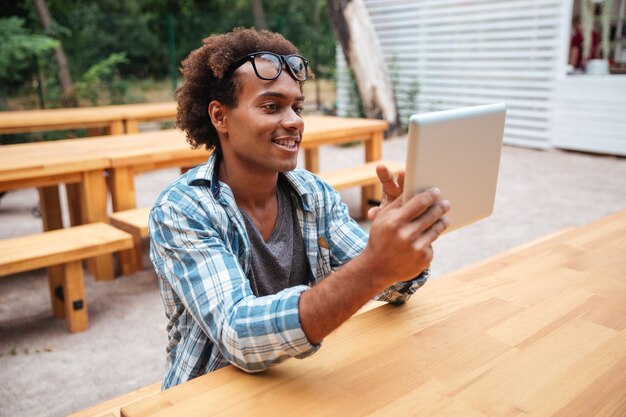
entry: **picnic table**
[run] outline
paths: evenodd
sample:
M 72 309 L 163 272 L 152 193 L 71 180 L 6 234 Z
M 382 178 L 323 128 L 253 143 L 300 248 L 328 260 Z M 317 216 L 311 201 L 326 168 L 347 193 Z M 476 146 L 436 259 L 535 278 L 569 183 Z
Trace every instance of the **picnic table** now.
M 142 146 L 142 157 L 136 164 L 144 169 L 171 166 L 192 166 L 203 162 L 209 156 L 205 151 L 191 149 L 181 134 L 171 130 L 170 135 L 161 135 L 155 140 L 152 134 L 142 134 L 143 141 L 134 142 L 126 136 L 119 138 L 105 136 L 93 138 L 73 139 L 0 146 L 0 191 L 35 187 L 39 189 L 40 206 L 44 231 L 64 228 L 62 217 L 58 186 L 65 183 L 68 196 L 68 206 L 72 225 L 97 222 L 108 222 L 107 207 L 107 189 L 105 171 L 110 170 L 114 178 L 111 190 L 114 204 L 134 196 L 134 186 L 132 181 L 122 181 L 112 162 L 113 158 L 123 159 L 135 154 L 138 146 Z M 93 264 L 92 272 L 100 279 L 111 279 L 115 276 L 111 256 L 96 258 Z
M 138 417 L 226 415 L 312 415 L 519 416 L 523 415 L 556 416 L 626 415 L 624 388 L 626 384 L 626 263 L 626 210 L 585 226 L 566 230 L 430 281 L 404 306 L 385 305 L 352 318 L 327 338 L 321 350 L 306 360 L 291 360 L 257 374 L 248 374 L 229 366 L 164 391 L 152 394 L 120 408 L 123 417 Z
M 135 133 L 139 131 L 139 122 L 144 121 L 175 119 L 176 115 L 176 102 L 162 102 L 160 103 L 145 103 L 88 107 L 0 112 L 0 134 L 22 133 L 40 131 L 101 127 L 105 127 L 108 134 L 114 135 L 128 133 Z
M 136 207 L 134 180 L 136 173 L 169 167 L 188 168 L 204 162 L 208 159 L 209 153 L 202 149 L 191 149 L 182 131 L 171 129 L 130 134 L 0 146 L 0 191 L 35 187 L 39 189 L 40 205 L 44 230 L 53 230 L 63 227 L 58 185 L 66 184 L 71 225 L 107 221 L 107 189 L 104 174 L 106 170 L 110 178 L 110 189 L 113 211 L 129 210 Z M 305 116 L 306 128 L 301 146 L 308 155 L 308 169 L 319 171 L 317 152 L 319 146 L 358 140 L 364 142 L 364 158 L 367 163 L 381 158 L 383 133 L 387 126 L 386 122 L 377 120 L 340 118 L 327 116 Z M 111 256 L 102 256 L 91 263 L 92 271 L 98 279 L 112 279 L 114 275 Z M 362 207 L 377 193 L 376 186 L 365 184 L 362 188 Z

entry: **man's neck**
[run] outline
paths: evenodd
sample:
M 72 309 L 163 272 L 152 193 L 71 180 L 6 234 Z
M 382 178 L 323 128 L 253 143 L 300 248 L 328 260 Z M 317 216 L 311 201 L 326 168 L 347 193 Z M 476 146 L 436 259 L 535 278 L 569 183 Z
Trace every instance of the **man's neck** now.
M 278 173 L 265 173 L 248 169 L 237 164 L 229 164 L 228 161 L 222 160 L 219 165 L 219 179 L 227 184 L 232 190 L 238 206 L 244 209 L 248 212 L 264 211 L 267 207 L 276 207 L 276 194 L 278 178 Z

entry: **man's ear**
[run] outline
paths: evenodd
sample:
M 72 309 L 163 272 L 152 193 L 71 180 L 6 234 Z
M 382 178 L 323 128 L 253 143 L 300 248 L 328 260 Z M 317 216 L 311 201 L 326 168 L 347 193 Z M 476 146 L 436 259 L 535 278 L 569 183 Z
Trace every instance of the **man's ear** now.
M 217 131 L 220 133 L 227 133 L 227 124 L 226 107 L 217 100 L 214 100 L 209 103 L 208 109 L 208 113 L 212 123 Z

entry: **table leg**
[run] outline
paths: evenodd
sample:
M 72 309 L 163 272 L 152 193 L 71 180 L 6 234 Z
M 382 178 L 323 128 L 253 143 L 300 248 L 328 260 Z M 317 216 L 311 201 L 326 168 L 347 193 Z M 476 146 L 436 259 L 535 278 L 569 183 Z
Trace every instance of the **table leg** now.
M 38 188 L 40 201 L 40 210 L 44 231 L 59 229 L 64 228 L 63 223 L 61 207 L 59 193 L 59 189 L 57 185 L 52 186 Z
M 81 187 L 79 183 L 69 183 L 65 185 L 66 189 L 67 197 L 68 209 L 70 218 L 70 222 L 72 226 L 83 224 L 86 222 L 82 219 L 81 206 Z
M 315 173 L 319 173 L 319 148 L 309 148 L 305 150 L 305 169 L 311 172 Z
M 63 228 L 63 224 L 58 185 L 52 186 L 42 187 L 38 189 L 40 201 L 40 210 L 44 231 L 59 229 Z M 64 274 L 64 269 L 62 265 L 47 267 L 48 280 L 53 312 L 55 317 L 60 318 L 65 318 L 65 313 L 64 303 L 56 296 L 56 288 L 62 285 Z
M 380 160 L 382 159 L 383 132 L 377 132 L 372 134 L 371 138 L 365 142 L 364 146 L 365 150 L 365 161 L 368 162 Z M 371 186 L 363 186 L 361 192 L 361 215 L 363 219 L 367 219 L 367 212 L 370 207 L 369 201 L 375 199 L 379 199 L 382 194 L 382 188 L 380 184 L 378 184 Z
M 107 195 L 106 182 L 102 170 L 96 170 L 83 172 L 83 179 L 80 190 L 82 211 L 82 218 L 85 223 L 102 222 L 108 223 L 107 212 Z M 113 259 L 111 255 L 102 255 L 89 260 L 90 269 L 97 280 L 110 280 L 115 278 L 113 263 Z
M 109 170 L 109 179 L 111 188 L 112 204 L 114 212 L 136 208 L 136 199 L 134 183 L 134 174 L 132 168 L 128 167 L 118 167 Z
M 125 122 L 125 126 L 126 126 L 125 132 L 126 134 L 137 133 L 139 132 L 139 122 L 136 120 L 131 119 L 127 119 Z
M 108 132 L 108 134 L 113 135 L 119 135 L 124 134 L 124 122 L 121 120 L 116 120 L 110 122 L 107 128 Z
M 128 167 L 118 167 L 109 170 L 109 178 L 111 191 L 113 211 L 116 212 L 136 208 L 136 199 L 134 183 L 134 174 L 132 168 Z M 136 263 L 136 259 L 141 256 L 140 245 L 135 244 L 134 249 L 122 251 L 119 254 L 120 267 L 122 275 L 128 275 L 136 271 L 139 267 L 140 263 Z

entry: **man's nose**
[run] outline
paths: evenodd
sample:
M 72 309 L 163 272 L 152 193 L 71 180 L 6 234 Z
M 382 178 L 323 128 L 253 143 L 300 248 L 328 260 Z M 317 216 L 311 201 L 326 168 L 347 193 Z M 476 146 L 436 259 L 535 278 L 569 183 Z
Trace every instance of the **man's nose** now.
M 297 130 L 301 131 L 304 127 L 304 122 L 302 116 L 293 109 L 290 108 L 285 116 L 283 120 L 283 126 L 287 129 L 293 130 Z

